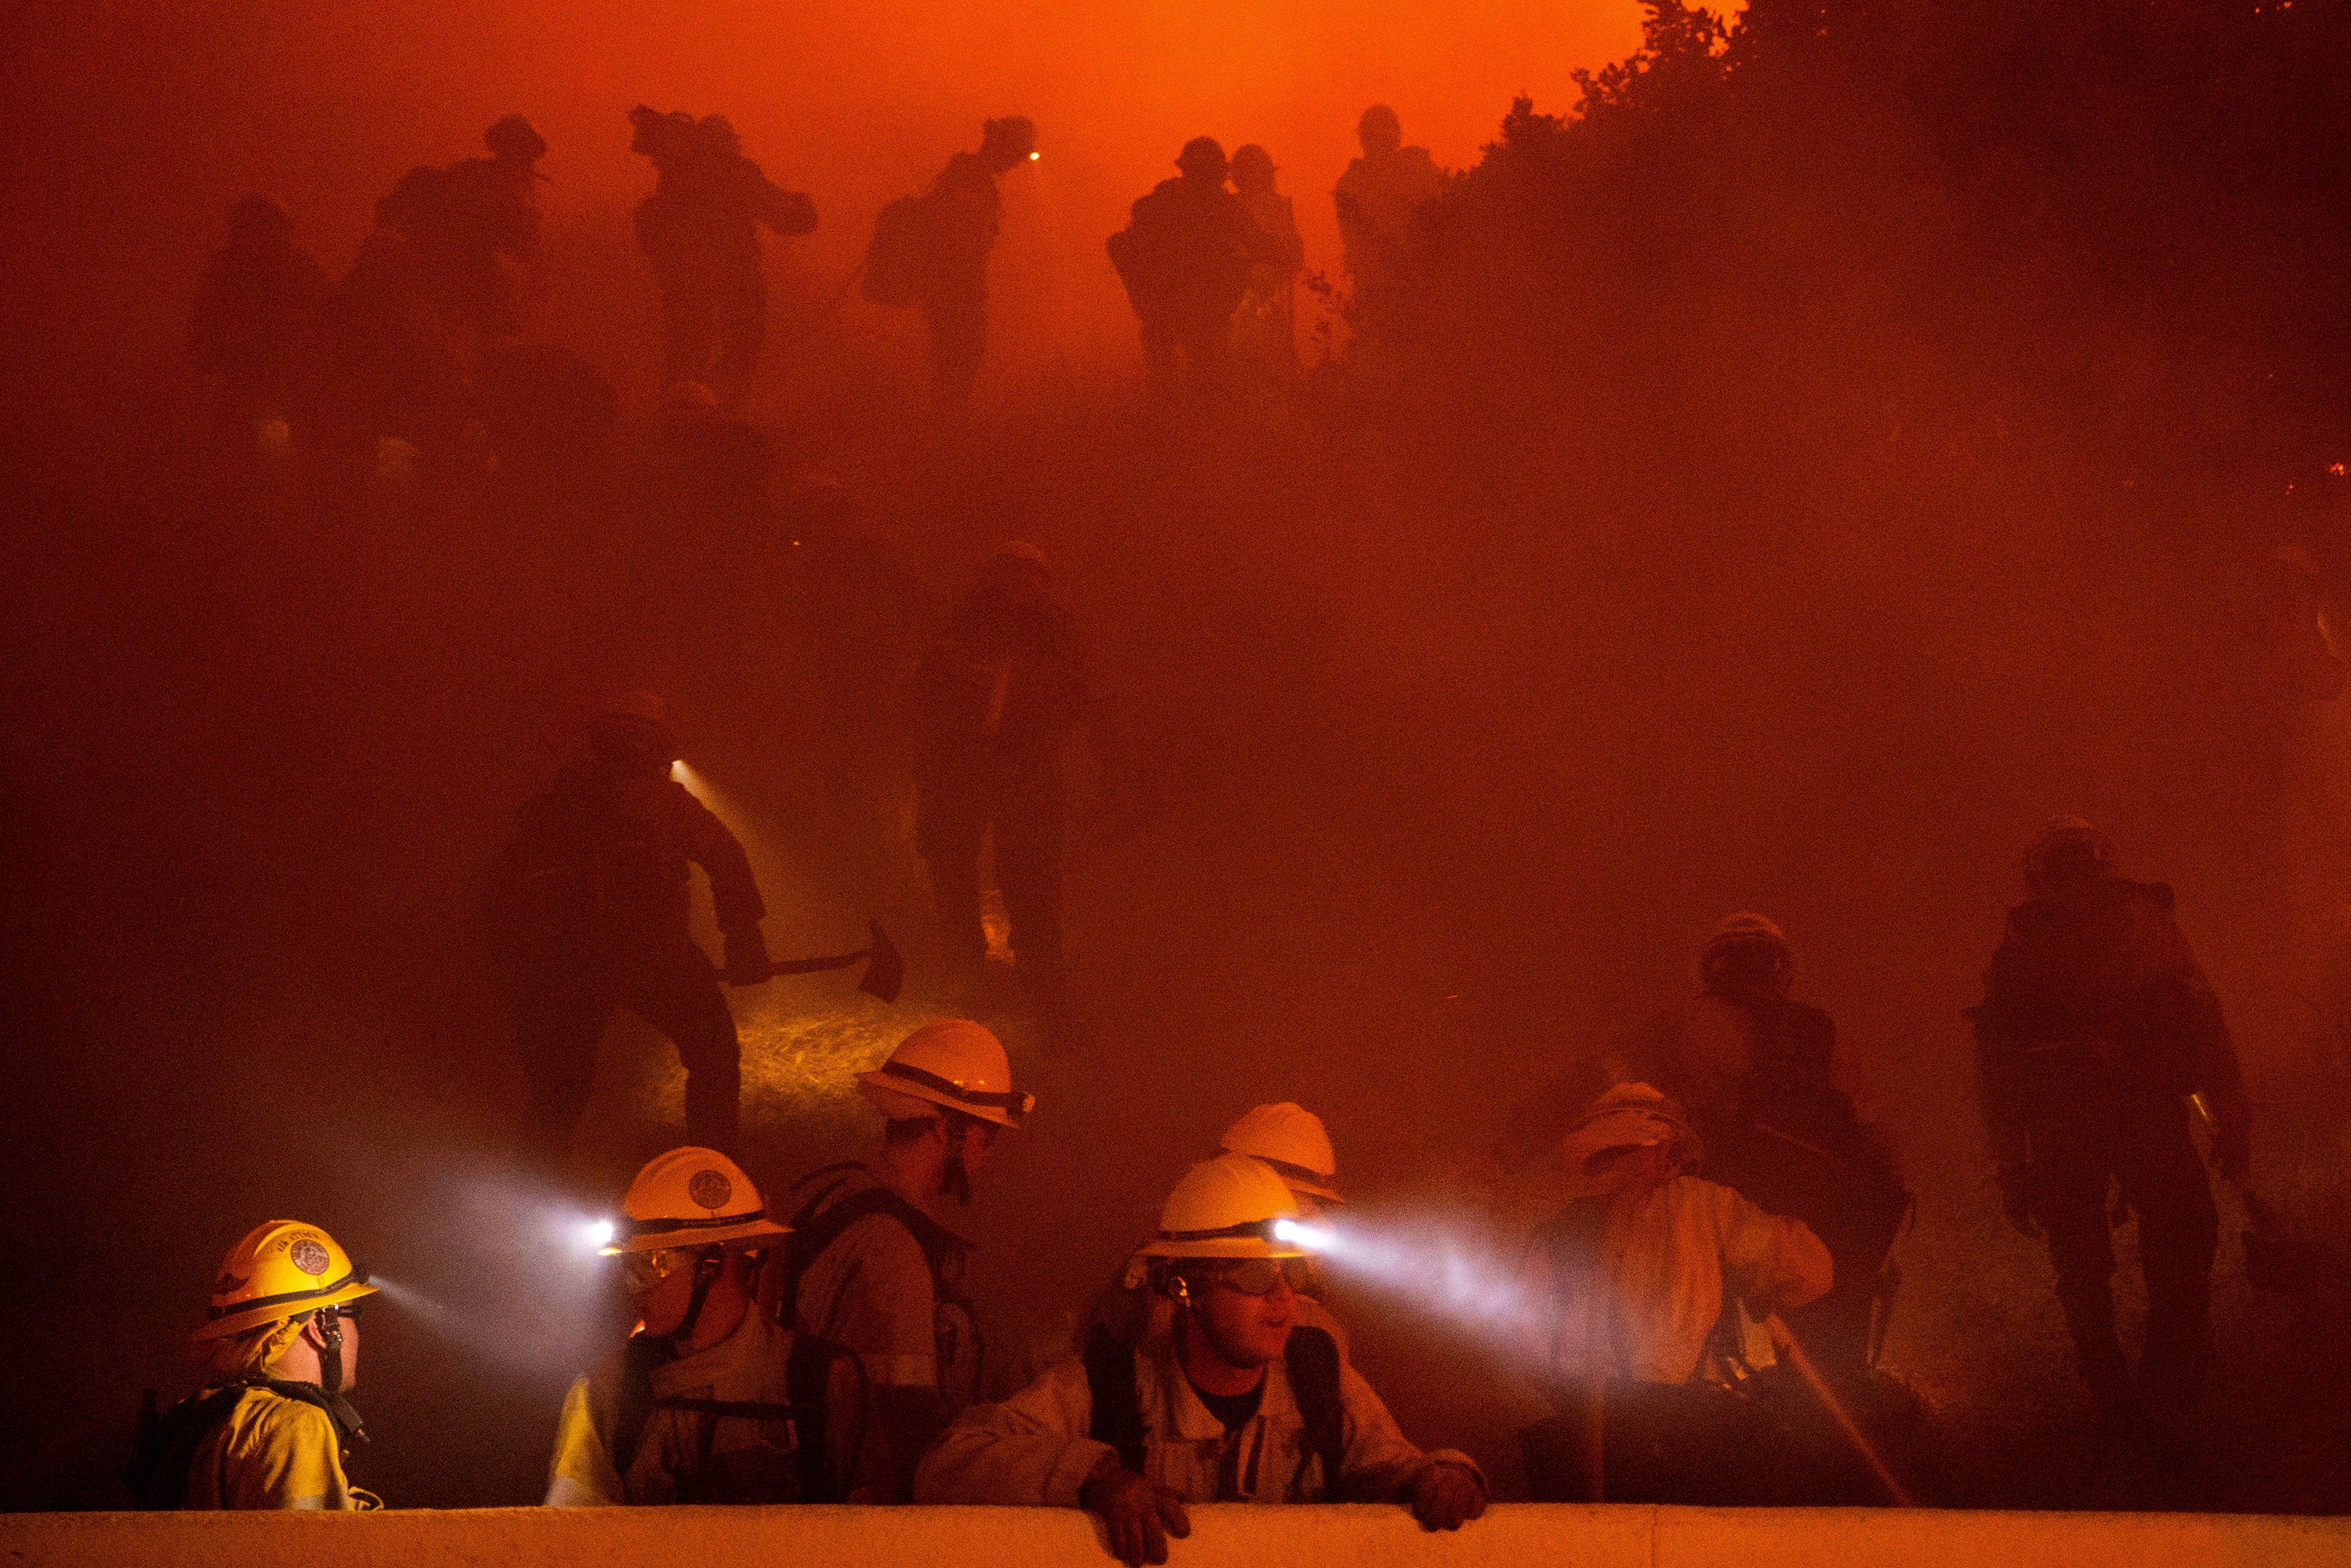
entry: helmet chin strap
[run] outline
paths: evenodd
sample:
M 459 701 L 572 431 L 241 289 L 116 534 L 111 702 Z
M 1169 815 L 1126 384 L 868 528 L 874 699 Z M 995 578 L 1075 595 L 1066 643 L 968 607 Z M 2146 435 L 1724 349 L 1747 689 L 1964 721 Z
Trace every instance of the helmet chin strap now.
M 674 1349 L 682 1349 L 691 1338 L 709 1292 L 724 1266 L 724 1249 L 716 1246 L 704 1248 L 696 1259 L 695 1280 L 687 1309 L 678 1327 L 663 1337 Z
M 343 1380 L 343 1335 L 340 1312 L 335 1306 L 328 1306 L 318 1311 L 313 1321 L 319 1331 L 320 1343 L 319 1354 L 321 1388 L 330 1396 L 340 1395 Z

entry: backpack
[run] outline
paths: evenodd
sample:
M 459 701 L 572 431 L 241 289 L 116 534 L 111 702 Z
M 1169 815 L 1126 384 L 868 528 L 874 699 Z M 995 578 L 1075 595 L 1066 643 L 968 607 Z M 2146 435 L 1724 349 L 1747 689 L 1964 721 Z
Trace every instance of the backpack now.
M 864 298 L 896 308 L 918 305 L 931 269 L 933 244 L 931 210 L 925 197 L 909 196 L 892 201 L 880 211 L 865 257 L 862 287 Z
M 1295 1492 L 1308 1461 L 1320 1458 L 1326 1500 L 1337 1490 L 1346 1443 L 1341 1391 L 1341 1360 L 1335 1341 L 1325 1329 L 1300 1325 L 1291 1329 L 1283 1360 L 1303 1421 L 1302 1449 L 1298 1474 L 1292 1478 L 1291 1490 Z M 1098 1323 L 1089 1335 L 1083 1357 L 1092 1405 L 1089 1436 L 1113 1448 L 1125 1468 L 1144 1474 L 1146 1433 L 1135 1375 L 1133 1343 Z
M 863 1449 L 869 1414 L 862 1366 L 850 1352 L 817 1336 L 795 1332 L 786 1367 L 786 1404 L 653 1395 L 651 1372 L 668 1349 L 664 1342 L 640 1334 L 626 1344 L 611 1448 L 614 1470 L 625 1480 L 654 1410 L 699 1412 L 714 1417 L 703 1429 L 701 1459 L 707 1461 L 719 1419 L 788 1420 L 793 1424 L 799 1472 L 801 1502 L 837 1503 L 846 1500 L 852 1476 L 832 1474 L 828 1433 L 828 1391 L 833 1365 L 844 1359 L 858 1371 L 860 1388 L 857 1437 L 850 1448 L 852 1468 Z

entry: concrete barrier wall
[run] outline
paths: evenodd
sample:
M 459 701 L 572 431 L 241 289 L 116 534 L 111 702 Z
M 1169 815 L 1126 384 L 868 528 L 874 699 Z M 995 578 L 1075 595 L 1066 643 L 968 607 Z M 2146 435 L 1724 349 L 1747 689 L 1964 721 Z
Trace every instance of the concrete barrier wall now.
M 1172 1568 L 1354 1568 L 1358 1564 L 1541 1565 L 1545 1568 L 2343 1568 L 2351 1562 L 2351 1521 L 2220 1515 L 2001 1513 L 1836 1510 L 1736 1511 L 1516 1504 L 1499 1506 L 1456 1535 L 1426 1535 L 1398 1507 L 1196 1507 L 1192 1538 L 1171 1543 Z M 66 1568 L 673 1568 L 713 1563 L 792 1564 L 792 1568 L 971 1568 L 1004 1563 L 1029 1568 L 1102 1568 L 1108 1561 L 1092 1518 L 1071 1509 L 757 1509 L 398 1511 L 371 1515 L 82 1513 L 0 1516 L 0 1564 Z

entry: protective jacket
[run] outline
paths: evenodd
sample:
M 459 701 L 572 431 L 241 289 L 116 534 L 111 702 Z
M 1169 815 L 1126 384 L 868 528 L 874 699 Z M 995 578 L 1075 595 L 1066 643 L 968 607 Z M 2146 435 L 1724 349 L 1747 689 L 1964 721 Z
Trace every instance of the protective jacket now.
M 987 289 L 987 263 L 999 231 L 1003 202 L 995 177 L 980 156 L 967 152 L 955 153 L 924 200 L 927 262 L 920 288 L 925 302 L 984 301 Z
M 969 1402 L 977 1384 L 981 1351 L 961 1284 L 970 1245 L 876 1182 L 862 1166 L 847 1165 L 820 1169 L 794 1186 L 793 1239 L 787 1242 L 786 1312 L 802 1328 L 857 1354 L 874 1386 L 937 1389 L 956 1411 Z
M 729 285 L 759 286 L 761 256 L 758 228 L 782 235 L 804 235 L 815 231 L 819 218 L 808 196 L 778 188 L 754 162 L 737 153 L 722 156 L 698 154 L 663 163 L 657 192 L 640 204 L 633 214 L 638 240 L 664 289 L 709 288 Z
M 655 1363 L 633 1410 L 628 1387 L 631 1351 L 625 1349 L 575 1381 L 564 1402 L 551 1468 L 547 1506 L 782 1503 L 838 1500 L 846 1496 L 868 1420 L 861 1377 L 850 1358 L 808 1353 L 827 1348 L 778 1326 L 754 1309 L 727 1340 L 678 1359 Z
M 1522 1297 L 1533 1306 L 1532 1347 L 1553 1379 L 1566 1385 L 1617 1378 L 1679 1385 L 1701 1373 L 1709 1340 L 1734 1299 L 1744 1301 L 1756 1317 L 1802 1306 L 1828 1291 L 1834 1276 L 1829 1253 L 1817 1238 L 1799 1220 L 1769 1215 L 1726 1186 L 1683 1175 L 1629 1204 L 1586 1198 L 1536 1230 L 1521 1268 Z
M 196 1446 L 178 1507 L 187 1510 L 315 1510 L 352 1511 L 375 1505 L 366 1493 L 354 1493 L 343 1470 L 345 1432 L 337 1416 L 320 1403 L 262 1385 L 247 1387 Z
M 589 759 L 567 768 L 550 790 L 524 805 L 502 858 L 493 899 L 492 922 L 516 956 L 527 961 L 604 965 L 686 940 L 690 905 L 690 862 L 702 866 L 710 881 L 717 925 L 724 933 L 755 930 L 766 913 L 746 853 L 729 831 L 677 780 L 621 773 Z
M 1138 317 L 1147 324 L 1162 322 L 1176 325 L 1228 320 L 1241 301 L 1254 259 L 1264 246 L 1238 197 L 1220 184 L 1186 176 L 1166 180 L 1134 204 L 1130 226 L 1111 240 L 1111 253 Z
M 2065 1124 L 2088 1104 L 2172 1100 L 2200 1091 L 2226 1126 L 2241 1124 L 2244 1100 L 2241 1071 L 2220 1004 L 2173 917 L 2174 892 L 2167 885 L 2105 876 L 2085 887 L 2035 899 L 2011 911 L 2004 936 L 1985 976 L 1983 1001 L 1970 1012 L 1976 1032 L 1980 1108 L 2003 1170 L 2032 1165 L 2035 1138 L 2064 1137 Z
M 1190 1501 L 1300 1502 L 1392 1500 L 1432 1464 L 1443 1461 L 1477 1469 L 1467 1456 L 1451 1450 L 1424 1451 L 1405 1439 L 1380 1398 L 1351 1365 L 1339 1364 L 1341 1457 L 1337 1477 L 1325 1475 L 1282 1358 L 1269 1364 L 1259 1411 L 1232 1434 L 1202 1401 L 1180 1368 L 1175 1334 L 1159 1333 L 1133 1348 L 1135 1385 L 1144 1427 L 1144 1474 Z M 1079 1506 L 1081 1485 L 1102 1458 L 1118 1450 L 1093 1434 L 1094 1408 L 1087 1369 L 1081 1361 L 1061 1363 L 1009 1401 L 969 1409 L 940 1438 L 915 1476 L 915 1500 L 926 1503 Z

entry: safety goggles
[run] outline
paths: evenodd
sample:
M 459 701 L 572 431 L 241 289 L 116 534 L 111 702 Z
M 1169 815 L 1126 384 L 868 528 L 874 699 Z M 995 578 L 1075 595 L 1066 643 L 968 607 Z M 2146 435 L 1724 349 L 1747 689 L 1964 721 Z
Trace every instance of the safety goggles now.
M 1293 1291 L 1304 1291 L 1313 1276 L 1309 1260 L 1301 1258 L 1253 1259 L 1233 1261 L 1218 1270 L 1215 1281 L 1248 1297 L 1266 1297 L 1286 1282 Z
M 643 1292 L 682 1268 L 690 1267 L 697 1252 L 693 1249 L 665 1249 L 647 1251 L 632 1252 L 621 1254 L 621 1276 L 625 1286 L 631 1292 Z

